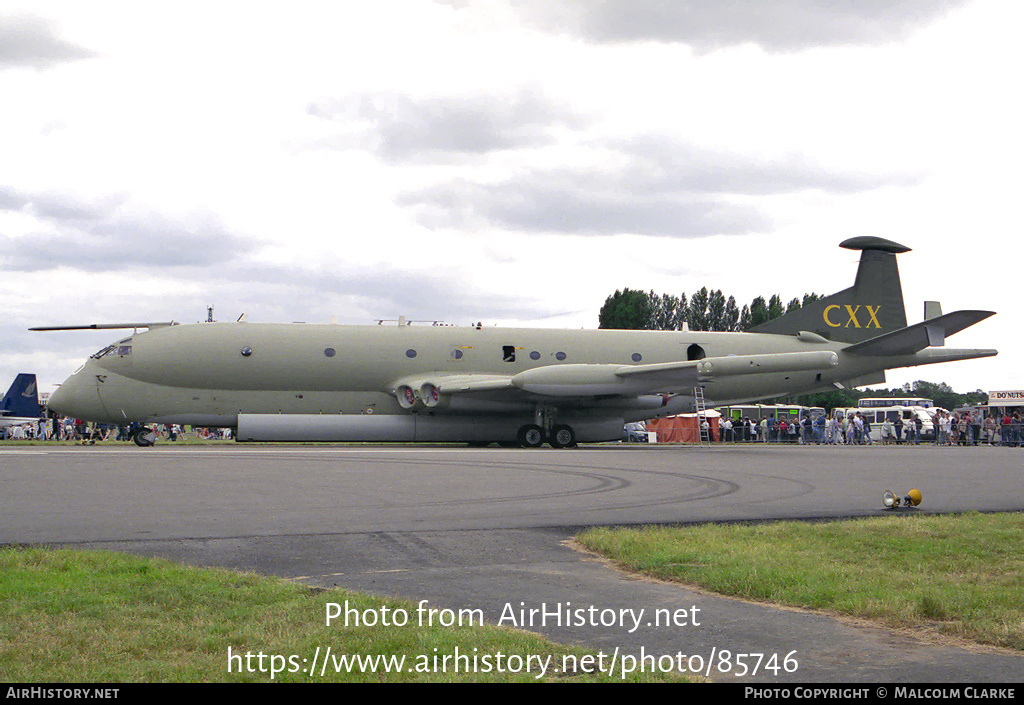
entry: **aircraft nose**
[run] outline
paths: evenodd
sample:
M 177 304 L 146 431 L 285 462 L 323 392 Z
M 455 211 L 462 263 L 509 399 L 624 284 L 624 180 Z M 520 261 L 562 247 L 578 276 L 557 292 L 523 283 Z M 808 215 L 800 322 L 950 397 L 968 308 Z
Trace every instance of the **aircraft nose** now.
M 70 377 L 51 394 L 47 407 L 65 416 L 87 420 L 102 420 L 106 415 L 100 402 L 95 375 L 85 373 L 85 370 L 81 370 Z

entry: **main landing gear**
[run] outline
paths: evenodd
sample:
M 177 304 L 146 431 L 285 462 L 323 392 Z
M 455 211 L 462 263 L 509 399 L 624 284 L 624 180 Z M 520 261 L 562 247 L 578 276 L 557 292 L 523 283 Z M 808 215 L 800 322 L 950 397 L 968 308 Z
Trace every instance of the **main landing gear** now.
M 554 424 L 553 420 L 556 410 L 542 405 L 537 408 L 535 415 L 536 423 L 523 425 L 519 430 L 517 436 L 520 446 L 527 448 L 537 448 L 547 442 L 554 448 L 568 448 L 576 446 L 576 437 L 575 432 L 571 426 L 564 424 Z

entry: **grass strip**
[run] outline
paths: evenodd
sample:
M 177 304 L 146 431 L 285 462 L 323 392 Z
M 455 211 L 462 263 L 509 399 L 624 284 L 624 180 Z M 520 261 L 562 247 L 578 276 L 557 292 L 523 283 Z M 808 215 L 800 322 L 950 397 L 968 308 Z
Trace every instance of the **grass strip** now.
M 577 537 L 580 544 L 628 569 L 661 579 L 695 586 L 724 595 L 866 619 L 888 626 L 929 630 L 983 644 L 1024 650 L 1024 559 L 1024 515 L 1017 513 L 995 514 L 971 513 L 945 516 L 905 515 L 824 523 L 788 522 L 749 524 L 707 524 L 693 527 L 595 528 Z
M 556 644 L 529 632 L 491 626 L 419 627 L 414 620 L 404 626 L 369 626 L 345 626 L 342 618 L 326 626 L 326 605 L 333 602 L 376 615 L 401 611 L 415 616 L 415 604 L 340 590 L 315 590 L 289 581 L 215 569 L 194 568 L 161 560 L 107 552 L 6 548 L 0 550 L 0 682 L 292 682 L 508 682 L 537 680 L 541 660 L 549 659 L 546 681 L 599 682 L 652 679 L 651 675 L 622 677 L 620 673 L 588 673 L 581 667 L 590 650 Z M 340 656 L 377 657 L 372 666 L 336 668 Z M 328 645 L 334 657 L 321 676 L 319 664 L 324 662 Z M 653 680 L 680 680 L 674 676 L 655 676 Z M 396 667 L 395 657 L 405 657 L 401 668 Z M 319 663 L 312 665 L 319 647 Z

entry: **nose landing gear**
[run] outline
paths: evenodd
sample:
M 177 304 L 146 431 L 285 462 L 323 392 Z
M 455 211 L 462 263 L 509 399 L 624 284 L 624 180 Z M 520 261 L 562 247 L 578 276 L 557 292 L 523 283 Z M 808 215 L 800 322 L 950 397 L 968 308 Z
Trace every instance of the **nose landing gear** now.
M 149 447 L 155 444 L 156 436 L 156 432 L 145 426 L 141 426 L 131 431 L 131 437 L 134 443 L 140 447 Z

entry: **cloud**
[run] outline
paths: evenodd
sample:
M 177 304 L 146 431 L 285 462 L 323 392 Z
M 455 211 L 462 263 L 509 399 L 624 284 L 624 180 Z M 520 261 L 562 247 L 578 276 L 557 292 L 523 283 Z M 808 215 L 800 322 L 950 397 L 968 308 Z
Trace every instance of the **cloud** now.
M 648 41 L 685 43 L 702 52 L 739 44 L 755 43 L 767 51 L 782 52 L 832 45 L 877 45 L 901 39 L 952 10 L 965 4 L 966 0 L 908 0 L 896 3 L 886 0 L 846 0 L 842 2 L 823 0 L 775 0 L 771 2 L 752 2 L 748 0 L 717 0 L 713 2 L 646 0 L 608 0 L 598 3 L 581 0 L 517 0 L 509 5 L 524 23 L 547 32 L 577 35 L 594 42 L 613 43 Z M 463 9 L 472 6 L 472 2 L 453 0 L 450 5 Z
M 33 272 L 64 268 L 90 272 L 117 271 L 137 267 L 207 267 L 223 263 L 254 249 L 257 243 L 226 230 L 217 217 L 208 213 L 194 213 L 172 217 L 128 203 L 126 197 L 110 196 L 90 203 L 69 195 L 51 193 L 31 194 L 0 186 L 0 212 L 28 215 L 34 225 L 31 232 L 16 237 L 0 232 L 7 244 L 0 257 L 6 272 Z
M 20 212 L 42 220 L 78 223 L 99 221 L 126 199 L 122 196 L 112 196 L 102 199 L 98 202 L 88 202 L 70 195 L 52 192 L 26 193 L 11 187 L 0 186 L 0 212 Z
M 625 155 L 632 167 L 623 177 L 643 191 L 709 193 L 755 196 L 783 194 L 806 190 L 817 190 L 838 194 L 851 194 L 891 185 L 905 186 L 916 182 L 917 176 L 905 173 L 879 174 L 851 172 L 827 168 L 814 163 L 803 154 L 795 153 L 767 156 L 741 154 L 700 148 L 671 136 L 652 133 L 614 142 L 609 145 Z
M 27 15 L 26 17 L 0 17 L 0 68 L 26 66 L 44 70 L 56 64 L 96 57 L 96 53 L 66 41 L 57 35 L 48 21 Z
M 419 208 L 419 223 L 426 227 L 480 227 L 497 226 L 536 233 L 553 232 L 592 235 L 610 235 L 628 233 L 658 236 L 698 237 L 716 234 L 732 234 L 753 232 L 768 227 L 768 220 L 751 206 L 709 197 L 696 197 L 691 194 L 644 194 L 633 190 L 617 191 L 610 182 L 603 186 L 588 184 L 588 179 L 575 179 L 568 175 L 550 173 L 533 175 L 497 184 L 481 184 L 462 181 L 445 183 L 403 195 L 399 204 Z
M 397 203 L 417 210 L 420 224 L 429 228 L 498 226 L 529 232 L 554 232 L 591 235 L 633 234 L 687 238 L 760 232 L 771 227 L 771 222 L 751 201 L 756 198 L 816 190 L 848 195 L 886 186 L 911 184 L 914 178 L 903 174 L 888 175 L 845 173 L 814 165 L 798 154 L 772 159 L 705 150 L 666 136 L 652 135 L 614 141 L 592 147 L 602 167 L 590 165 L 517 169 L 513 178 L 497 182 L 475 182 L 465 177 L 402 193 Z
M 473 94 L 469 95 L 417 98 L 393 93 L 364 95 L 342 101 L 322 101 L 311 103 L 307 108 L 307 113 L 324 119 L 361 121 L 367 129 L 370 148 L 388 163 L 413 162 L 443 162 L 462 157 L 471 157 L 495 151 L 544 146 L 554 142 L 553 129 L 562 126 L 579 127 L 583 122 L 568 109 L 555 104 L 537 92 L 525 90 L 508 95 Z

